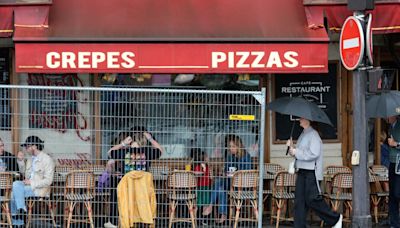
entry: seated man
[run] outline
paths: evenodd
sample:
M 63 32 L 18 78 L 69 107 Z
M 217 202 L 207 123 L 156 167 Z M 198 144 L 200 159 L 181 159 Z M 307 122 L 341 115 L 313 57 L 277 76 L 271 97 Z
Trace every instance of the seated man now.
M 51 157 L 42 151 L 44 147 L 44 143 L 38 136 L 29 136 L 21 146 L 25 148 L 26 152 L 32 156 L 27 161 L 26 166 L 25 179 L 22 181 L 14 181 L 12 189 L 11 208 L 11 212 L 13 216 L 13 225 L 16 226 L 23 225 L 24 222 L 18 214 L 22 214 L 28 212 L 25 203 L 25 198 L 33 196 L 43 197 L 44 196 L 49 196 L 55 168 L 55 163 Z

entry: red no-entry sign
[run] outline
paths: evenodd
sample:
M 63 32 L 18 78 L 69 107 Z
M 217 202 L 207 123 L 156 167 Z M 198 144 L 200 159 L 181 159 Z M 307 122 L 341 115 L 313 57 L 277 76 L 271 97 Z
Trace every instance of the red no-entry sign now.
M 340 55 L 342 63 L 347 70 L 353 70 L 357 68 L 363 59 L 365 46 L 365 42 L 363 29 L 359 19 L 353 16 L 349 16 L 346 20 L 343 25 L 340 37 Z

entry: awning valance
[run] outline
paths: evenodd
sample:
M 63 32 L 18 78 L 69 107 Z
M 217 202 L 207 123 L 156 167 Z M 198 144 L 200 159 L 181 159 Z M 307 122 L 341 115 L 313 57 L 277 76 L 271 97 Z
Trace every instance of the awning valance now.
M 340 31 L 343 24 L 347 17 L 353 15 L 352 11 L 348 10 L 347 5 L 309 5 L 305 7 L 308 23 L 310 28 L 316 27 L 323 25 L 324 16 L 327 18 L 329 29 L 333 31 Z M 395 33 L 400 32 L 400 2 L 386 3 L 375 4 L 375 9 L 371 11 L 367 11 L 368 13 L 372 13 L 373 18 L 372 25 L 372 30 L 374 34 Z
M 34 71 L 39 72 L 73 71 L 82 72 L 119 72 L 128 70 L 120 68 L 87 69 L 59 68 L 46 67 L 45 63 L 48 52 L 69 52 L 65 47 L 71 48 L 74 55 L 79 56 L 83 52 L 103 52 L 107 58 L 109 52 L 131 52 L 135 54 L 135 62 L 142 64 L 154 64 L 143 59 L 152 58 L 165 60 L 163 68 L 148 68 L 147 72 L 254 72 L 264 73 L 273 72 L 327 72 L 327 48 L 329 39 L 324 29 L 309 29 L 302 1 L 295 0 L 278 1 L 274 0 L 216 0 L 210 1 L 188 0 L 171 0 L 167 1 L 151 0 L 61 0 L 53 2 L 49 9 L 48 27 L 16 26 L 14 37 L 16 43 L 18 72 Z M 212 68 L 212 54 L 216 52 L 224 52 L 229 63 L 226 67 Z M 284 59 L 295 58 L 298 64 L 285 66 Z M 277 67 L 267 67 L 268 58 L 275 58 Z M 211 67 L 209 68 L 190 68 L 191 64 Z M 238 62 L 251 67 L 232 67 Z M 142 72 L 139 68 L 130 68 L 129 71 Z M 31 47 L 36 47 L 39 52 L 31 52 Z M 155 49 L 147 43 L 160 44 L 153 46 L 161 49 Z M 257 61 L 254 68 L 251 63 L 258 57 Z M 194 63 L 186 60 L 197 59 Z M 85 42 L 90 48 L 85 50 Z M 255 52 L 265 53 L 259 55 Z
M 12 36 L 13 28 L 13 8 L 9 6 L 0 6 L 0 37 L 10 37 Z

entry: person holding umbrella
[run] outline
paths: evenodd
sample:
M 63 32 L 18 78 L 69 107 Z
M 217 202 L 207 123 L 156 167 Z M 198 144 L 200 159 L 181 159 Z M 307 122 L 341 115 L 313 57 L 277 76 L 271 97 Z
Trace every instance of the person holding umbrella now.
M 307 227 L 306 220 L 309 207 L 326 223 L 336 228 L 342 227 L 342 215 L 331 210 L 322 197 L 319 185 L 319 181 L 323 180 L 322 162 L 323 158 L 322 147 L 322 141 L 317 131 L 311 126 L 311 122 L 304 118 L 299 118 L 300 126 L 304 129 L 297 141 L 296 147 L 290 145 L 294 144 L 288 139 L 287 145 L 290 147 L 289 154 L 297 159 L 295 165 L 298 170 L 297 175 L 295 193 L 295 202 L 294 227 L 299 228 L 303 228 Z
M 388 143 L 390 147 L 389 152 L 389 159 L 390 163 L 389 168 L 389 218 L 391 227 L 400 228 L 399 217 L 400 190 L 400 176 L 396 170 L 396 165 L 398 158 L 400 155 L 400 123 L 397 116 L 391 116 L 387 118 L 387 122 L 390 124 L 389 131 L 390 136 L 388 139 Z
M 313 209 L 320 218 L 327 224 L 337 228 L 341 228 L 342 224 L 343 216 L 331 210 L 324 200 L 321 194 L 319 183 L 323 178 L 323 172 L 322 168 L 323 162 L 323 152 L 322 141 L 319 134 L 311 125 L 311 121 L 315 121 L 332 125 L 332 124 L 325 112 L 320 109 L 317 105 L 301 97 L 283 97 L 275 100 L 267 105 L 267 109 L 288 115 L 292 115 L 300 117 L 300 126 L 304 129 L 298 139 L 296 146 L 293 146 L 292 138 L 293 126 L 291 133 L 290 138 L 287 142 L 288 150 L 289 154 L 296 158 L 295 166 L 297 169 L 297 175 L 295 193 L 295 202 L 294 227 L 299 228 L 307 228 L 306 219 L 309 208 Z
M 391 90 L 369 96 L 366 101 L 366 115 L 370 118 L 386 118 L 386 120 L 389 125 L 388 143 L 389 147 L 389 159 L 390 163 L 389 168 L 389 213 L 390 227 L 400 228 L 399 214 L 400 192 L 400 173 L 396 169 L 396 164 L 398 164 L 398 156 L 400 156 L 400 123 L 399 119 L 400 111 L 400 91 Z

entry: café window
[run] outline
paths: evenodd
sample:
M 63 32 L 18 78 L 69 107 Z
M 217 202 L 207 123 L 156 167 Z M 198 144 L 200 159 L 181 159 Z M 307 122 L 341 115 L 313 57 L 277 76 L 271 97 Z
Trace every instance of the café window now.
M 195 88 L 206 89 L 229 90 L 258 90 L 260 74 L 128 74 L 123 73 L 119 74 L 105 74 L 101 75 L 101 86 L 139 87 L 178 88 Z
M 332 127 L 326 124 L 316 123 L 317 130 L 318 130 L 322 139 L 327 140 L 338 140 L 338 97 L 337 78 L 338 67 L 337 63 L 330 63 L 328 67 L 328 73 L 324 74 L 276 74 L 274 80 L 274 99 L 289 96 L 301 96 L 308 100 L 316 103 L 327 114 L 333 125 Z M 294 121 L 296 121 L 298 117 L 276 113 L 274 120 L 274 141 L 279 142 L 286 141 L 290 136 L 291 129 Z M 297 121 L 294 127 L 293 138 L 297 139 L 302 130 Z

